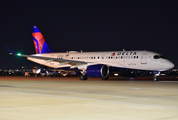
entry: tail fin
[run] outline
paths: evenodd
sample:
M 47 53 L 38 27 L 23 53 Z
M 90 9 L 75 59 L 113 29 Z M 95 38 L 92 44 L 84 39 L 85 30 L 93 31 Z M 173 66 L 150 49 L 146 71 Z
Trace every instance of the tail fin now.
M 53 52 L 46 42 L 43 36 L 37 27 L 38 26 L 32 26 L 32 35 L 35 48 L 36 54 L 49 53 Z

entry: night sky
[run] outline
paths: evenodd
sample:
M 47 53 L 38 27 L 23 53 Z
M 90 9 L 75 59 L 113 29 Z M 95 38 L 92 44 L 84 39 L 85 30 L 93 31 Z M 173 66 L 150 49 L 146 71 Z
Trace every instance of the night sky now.
M 36 25 L 42 33 L 51 48 L 55 51 L 63 52 L 71 50 L 95 51 L 119 51 L 124 49 L 127 50 L 147 50 L 159 53 L 170 59 L 178 68 L 178 1 L 176 0 L 122 0 L 118 1 L 114 0 L 73 0 L 39 1 L 35 0 L 27 1 L 8 1 L 1 1 L 0 6 L 0 33 L 1 31 L 0 40 L 0 57 L 1 55 L 0 64 L 0 68 L 3 69 L 17 68 L 20 66 L 26 66 L 30 69 L 34 63 L 21 57 L 14 56 L 10 56 L 4 46 L 7 46 L 16 52 L 20 52 L 23 54 L 31 54 L 35 53 L 34 47 L 31 34 L 31 26 Z

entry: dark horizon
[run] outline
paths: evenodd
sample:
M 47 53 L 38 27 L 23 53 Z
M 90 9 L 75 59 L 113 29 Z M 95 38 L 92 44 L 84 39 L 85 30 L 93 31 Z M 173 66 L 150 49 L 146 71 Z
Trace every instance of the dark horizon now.
M 31 32 L 31 26 L 36 25 L 42 33 L 50 47 L 55 51 L 63 52 L 68 51 L 81 51 L 79 50 L 88 51 L 122 51 L 123 49 L 128 50 L 142 50 L 153 51 L 163 55 L 175 64 L 175 68 L 177 68 L 178 62 L 178 55 L 175 54 L 178 50 L 177 43 L 178 36 L 177 32 L 178 24 L 178 19 L 177 15 L 178 9 L 178 1 L 172 0 L 169 1 L 163 0 L 139 1 L 141 0 L 131 1 L 99 1 L 101 0 L 93 1 L 74 1 L 70 0 L 66 1 L 54 1 L 50 2 L 44 1 L 43 2 L 37 1 L 10 1 L 2 1 L 0 6 L 1 12 L 1 37 L 0 35 L 1 62 L 0 68 L 3 69 L 17 68 L 20 66 L 26 66 L 29 68 L 35 64 L 25 58 L 13 56 L 10 56 L 4 46 L 7 46 L 15 52 L 20 52 L 23 54 L 34 54 L 35 52 Z

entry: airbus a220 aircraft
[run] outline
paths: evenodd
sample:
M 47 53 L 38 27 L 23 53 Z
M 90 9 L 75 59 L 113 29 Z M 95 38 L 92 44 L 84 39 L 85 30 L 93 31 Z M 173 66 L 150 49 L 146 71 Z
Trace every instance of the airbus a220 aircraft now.
M 81 79 L 79 80 L 87 80 L 89 76 L 90 77 L 100 77 L 104 80 L 110 79 L 109 78 L 109 74 L 112 70 L 119 71 L 124 74 L 129 72 L 126 71 L 132 71 L 136 76 L 141 71 L 152 71 L 157 72 L 164 71 L 170 69 L 174 67 L 174 65 L 172 62 L 165 58 L 161 55 L 157 53 L 149 51 L 124 51 L 126 50 L 120 51 L 98 52 L 84 52 L 70 51 L 62 53 L 54 52 L 53 51 L 48 45 L 45 40 L 43 36 L 37 27 L 38 26 L 32 26 L 32 35 L 35 48 L 36 54 L 29 55 L 19 54 L 14 54 L 23 57 L 27 57 L 28 60 L 53 68 L 58 68 L 63 69 L 61 68 L 75 69 L 79 70 L 81 74 L 79 78 Z M 157 81 L 156 74 L 154 77 L 154 81 Z

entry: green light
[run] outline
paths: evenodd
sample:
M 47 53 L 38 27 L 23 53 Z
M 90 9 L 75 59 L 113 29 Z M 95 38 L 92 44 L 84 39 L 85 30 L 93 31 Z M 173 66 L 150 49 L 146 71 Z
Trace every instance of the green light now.
M 21 56 L 21 53 L 17 53 L 17 56 Z

